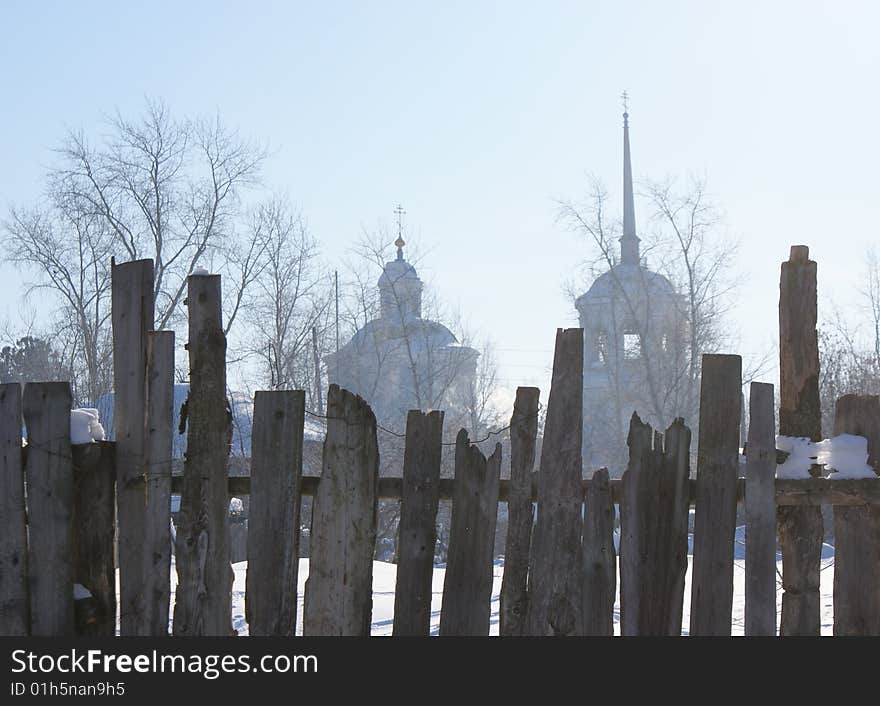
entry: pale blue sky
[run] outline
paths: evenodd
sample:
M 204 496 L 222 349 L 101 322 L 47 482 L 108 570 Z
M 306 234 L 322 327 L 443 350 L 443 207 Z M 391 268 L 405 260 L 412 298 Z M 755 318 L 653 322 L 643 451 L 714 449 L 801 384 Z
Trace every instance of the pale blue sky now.
M 870 2 L 279 2 L 0 2 L 0 207 L 39 198 L 43 171 L 67 125 L 98 131 L 103 113 L 138 111 L 145 96 L 164 98 L 177 114 L 214 113 L 275 149 L 265 174 L 268 185 L 287 192 L 302 209 L 328 260 L 341 256 L 360 234 L 361 226 L 392 219 L 392 208 L 401 201 L 428 255 L 419 269 L 445 299 L 496 340 L 505 382 L 544 383 L 556 326 L 576 325 L 576 314 L 560 288 L 587 249 L 556 220 L 556 199 L 582 196 L 587 172 L 604 178 L 619 209 L 621 174 L 620 91 L 629 91 L 635 179 L 701 173 L 726 214 L 726 228 L 742 240 L 738 266 L 750 273 L 733 320 L 743 333 L 742 353 L 769 348 L 776 336 L 778 271 L 791 243 L 807 243 L 819 264 L 820 298 L 854 306 L 864 251 L 876 238 L 880 212 L 877 184 L 880 52 L 880 6 Z M 5 265 L 1 271 L 5 314 L 15 315 L 21 275 Z M 644 223 L 645 206 L 637 201 L 637 223 Z

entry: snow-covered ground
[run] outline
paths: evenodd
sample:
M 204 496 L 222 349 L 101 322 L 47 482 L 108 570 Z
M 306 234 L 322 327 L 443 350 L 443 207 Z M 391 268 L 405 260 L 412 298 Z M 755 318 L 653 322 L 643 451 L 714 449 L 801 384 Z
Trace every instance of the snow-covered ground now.
M 396 568 L 394 564 L 376 561 L 373 565 L 373 606 L 372 635 L 385 636 L 392 634 Z M 833 617 L 833 550 L 827 546 L 823 552 L 821 576 L 821 612 L 822 634 L 832 635 Z M 743 528 L 738 528 L 737 557 L 734 562 L 734 599 L 732 623 L 733 635 L 742 635 L 744 623 L 744 564 L 741 540 Z M 244 614 L 247 562 L 233 564 L 235 575 L 233 588 L 232 623 L 239 635 L 247 635 L 248 629 Z M 438 632 L 445 570 L 445 566 L 436 566 L 433 573 L 432 595 L 431 634 L 435 636 Z M 503 560 L 495 563 L 491 607 L 490 635 L 497 635 L 499 627 L 499 597 L 503 572 Z M 299 569 L 298 594 L 299 601 L 297 634 L 302 634 L 302 606 L 304 587 L 309 567 L 308 559 L 301 559 Z M 690 618 L 691 572 L 689 567 L 686 578 L 683 618 L 683 634 L 687 634 Z M 615 633 L 619 635 L 619 595 L 614 610 Z M 781 608 L 781 582 L 777 580 L 777 617 Z M 172 592 L 176 581 L 176 572 L 172 569 Z M 778 576 L 781 576 L 781 561 L 778 565 Z

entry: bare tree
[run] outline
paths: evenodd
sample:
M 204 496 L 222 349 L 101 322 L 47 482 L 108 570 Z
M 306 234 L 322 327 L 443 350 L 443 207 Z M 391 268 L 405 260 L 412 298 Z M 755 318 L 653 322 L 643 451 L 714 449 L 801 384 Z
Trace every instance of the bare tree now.
M 127 259 L 154 258 L 156 330 L 170 327 L 186 290 L 186 278 L 211 249 L 223 248 L 240 212 L 240 191 L 256 184 L 267 151 L 241 138 L 238 133 L 225 127 L 219 118 L 191 120 L 175 118 L 162 101 L 147 101 L 144 113 L 133 121 L 118 113 L 109 122 L 110 135 L 97 146 L 90 145 L 83 132 L 71 132 L 57 152 L 62 162 L 48 174 L 52 189 L 70 210 L 99 218 L 114 240 L 114 251 Z
M 218 258 L 236 285 L 225 293 L 232 304 L 227 320 L 227 329 L 237 317 L 245 288 L 253 282 L 259 254 L 253 243 L 241 245 L 234 232 L 241 213 L 240 195 L 243 189 L 256 184 L 265 151 L 225 127 L 218 117 L 211 120 L 176 119 L 160 101 L 148 101 L 143 115 L 131 120 L 118 113 L 108 123 L 108 134 L 93 146 L 82 131 L 71 131 L 56 151 L 59 160 L 47 173 L 45 198 L 32 209 L 12 208 L 4 225 L 7 259 L 25 265 L 37 275 L 28 292 L 47 289 L 59 297 L 61 307 L 56 322 L 63 357 L 74 371 L 74 392 L 79 402 L 93 402 L 112 385 L 112 352 L 110 348 L 110 261 L 113 256 L 122 259 L 153 258 L 155 275 L 156 329 L 173 328 L 179 324 L 187 276 L 202 262 Z
M 866 254 L 863 285 L 858 289 L 864 300 L 866 316 L 853 317 L 854 308 L 844 311 L 832 305 L 831 310 L 823 313 L 819 326 L 820 368 L 820 401 L 823 417 L 823 429 L 833 429 L 835 404 L 838 398 L 845 394 L 880 394 L 880 289 L 880 266 L 875 249 L 869 249 Z
M 37 269 L 38 279 L 28 286 L 25 296 L 48 290 L 59 296 L 60 302 L 53 324 L 55 331 L 54 341 L 65 368 L 70 372 L 73 396 L 77 403 L 93 402 L 111 387 L 112 373 L 112 355 L 109 332 L 110 302 L 110 279 L 108 251 L 112 238 L 99 218 L 70 209 L 58 194 L 50 193 L 47 204 L 41 209 L 26 210 L 13 208 L 4 225 L 7 257 L 9 261 Z
M 315 375 L 321 372 L 315 368 L 315 346 L 319 348 L 318 355 L 329 353 L 329 317 L 332 300 L 332 281 L 318 259 L 317 245 L 300 214 L 295 211 L 287 200 L 277 197 L 260 205 L 253 214 L 251 228 L 258 261 L 245 315 L 250 327 L 250 353 L 256 357 L 265 373 L 267 384 L 273 389 L 303 389 L 307 391 L 309 409 L 315 410 L 321 406 L 316 396 Z

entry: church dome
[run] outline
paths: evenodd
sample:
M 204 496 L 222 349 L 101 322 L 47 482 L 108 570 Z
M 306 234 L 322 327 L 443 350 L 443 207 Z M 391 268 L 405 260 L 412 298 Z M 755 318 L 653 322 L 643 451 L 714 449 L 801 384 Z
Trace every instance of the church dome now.
M 609 298 L 616 298 L 623 294 L 643 294 L 648 296 L 671 297 L 675 296 L 675 289 L 666 277 L 645 267 L 637 265 L 618 264 L 598 277 L 586 293 L 577 299 L 578 308 L 583 303 Z
M 398 259 L 386 263 L 380 276 L 378 282 L 379 287 L 397 286 L 407 280 L 420 283 L 416 270 L 410 263 L 402 259 Z

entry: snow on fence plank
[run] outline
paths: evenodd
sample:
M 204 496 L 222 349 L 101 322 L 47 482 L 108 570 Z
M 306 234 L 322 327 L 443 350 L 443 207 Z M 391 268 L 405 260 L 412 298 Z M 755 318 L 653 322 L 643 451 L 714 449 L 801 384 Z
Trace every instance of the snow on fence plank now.
M 19 383 L 0 384 L 0 636 L 23 636 L 29 634 L 28 601 L 28 575 L 27 538 L 21 432 L 22 426 L 21 387 Z
M 530 545 L 533 525 L 532 476 L 536 454 L 539 400 L 539 388 L 518 386 L 511 419 L 510 438 L 511 470 L 507 500 L 508 510 L 508 526 L 504 554 L 504 571 L 500 596 L 499 631 L 502 636 L 519 636 L 527 633 L 528 587 L 527 581 Z
M 171 552 L 170 515 L 174 404 L 174 357 L 175 335 L 173 331 L 150 331 L 148 335 L 146 413 L 147 423 L 145 445 L 146 496 L 143 606 L 145 612 L 141 629 L 148 635 L 163 636 L 168 634 Z
M 466 430 L 462 429 L 457 435 L 455 450 L 455 487 L 453 497 L 448 551 L 439 629 L 440 636 L 485 636 L 489 634 L 493 577 L 493 553 L 498 507 L 498 493 L 501 464 L 501 445 L 497 444 L 492 455 L 487 459 L 476 446 L 470 444 Z
M 834 508 L 835 563 L 833 596 L 834 612 L 833 635 L 880 635 L 880 506 L 866 505 Z M 880 397 L 865 395 L 845 395 L 837 400 L 835 412 L 834 435 L 851 434 L 865 437 L 867 441 L 868 465 L 875 469 L 880 469 Z
M 745 510 L 746 521 L 745 590 L 745 635 L 771 636 L 776 634 L 776 508 L 774 482 L 776 467 L 776 457 L 774 407 L 774 385 L 752 382 L 750 386 L 746 476 Z
M 72 636 L 74 631 L 73 577 L 72 554 L 73 481 L 70 435 L 71 392 L 68 382 L 27 383 L 23 398 L 23 409 L 28 441 L 26 468 L 28 531 L 28 564 L 31 625 L 30 634 L 34 636 Z
M 581 482 L 582 468 L 583 401 L 583 328 L 557 329 L 554 359 L 538 479 L 538 498 L 537 521 L 533 535 L 529 569 L 529 635 L 583 635 L 582 594 L 583 582 L 581 537 L 583 524 L 582 511 L 583 494 Z
M 173 635 L 190 636 L 222 636 L 232 634 L 231 613 L 231 592 L 233 573 L 229 561 L 227 523 L 228 508 L 227 485 L 231 430 L 231 423 L 226 396 L 226 339 L 222 324 L 220 275 L 197 276 L 188 277 L 189 341 L 190 390 L 187 404 L 187 450 L 185 458 L 183 487 L 175 548 L 178 579 L 173 620 Z
M 118 553 L 120 570 L 121 635 L 147 635 L 144 588 L 146 519 L 144 469 L 146 417 L 146 383 L 148 332 L 153 326 L 154 310 L 153 260 L 145 259 L 111 265 L 111 278 L 114 385 L 114 414 L 117 481 L 117 504 L 119 517 Z
M 436 519 L 439 501 L 439 483 L 441 467 L 442 433 L 444 414 L 441 410 L 427 413 L 412 409 L 407 416 L 403 469 L 403 485 L 398 534 L 396 583 L 394 605 L 393 632 L 394 636 L 428 636 L 430 629 L 431 605 L 432 594 L 431 586 L 436 535 Z
M 805 246 L 791 246 L 789 261 L 781 264 L 779 310 L 780 395 L 779 434 L 783 436 L 805 437 L 817 442 L 822 439 L 818 380 L 819 372 L 819 358 L 817 328 L 817 263 L 809 259 L 809 249 Z M 822 514 L 820 507 L 784 508 L 777 511 L 777 531 L 783 559 L 783 590 L 780 635 L 820 635 L 820 610 L 819 599 L 821 550 L 824 533 Z
M 690 628 L 690 635 L 730 635 L 733 593 L 733 560 L 740 439 L 741 387 L 741 357 L 737 355 L 717 355 L 707 354 L 702 356 L 702 370 L 694 533 L 693 574 Z
M 296 630 L 301 498 L 299 488 L 302 470 L 303 436 L 305 409 L 305 394 L 303 390 L 259 391 L 255 393 L 251 468 L 252 490 L 250 498 L 248 536 L 248 561 L 246 599 L 246 614 L 250 634 L 264 636 L 294 636 Z
M 613 606 L 615 602 L 617 565 L 613 535 L 615 515 L 611 495 L 607 468 L 595 471 L 585 497 L 584 527 L 582 539 L 583 561 L 583 600 L 584 634 L 590 636 L 610 636 L 614 634 Z
M 655 432 L 634 413 L 631 422 L 629 436 L 630 461 L 623 478 L 623 496 L 621 504 L 621 530 L 620 553 L 621 581 L 621 635 L 681 635 L 684 581 L 687 569 L 688 495 L 689 459 L 691 433 L 680 418 L 675 420 L 663 436 Z
M 73 446 L 73 522 L 72 555 L 74 582 L 88 590 L 96 602 L 92 615 L 76 617 L 78 634 L 100 637 L 111 637 L 115 634 L 117 601 L 114 551 L 115 533 L 115 451 L 112 444 L 101 441 Z M 166 606 L 166 633 L 167 629 L 167 610 Z
M 327 434 L 324 445 L 321 481 L 313 501 L 310 546 L 310 572 L 305 588 L 303 634 L 319 636 L 368 636 L 370 631 L 372 599 L 372 561 L 377 532 L 378 478 L 379 463 L 375 416 L 367 403 L 359 396 L 331 384 L 327 400 Z

